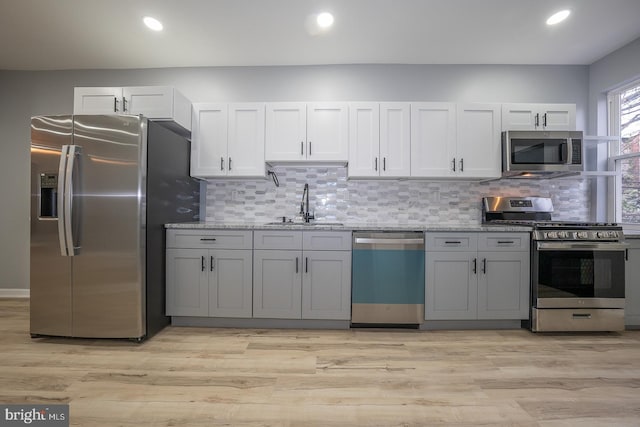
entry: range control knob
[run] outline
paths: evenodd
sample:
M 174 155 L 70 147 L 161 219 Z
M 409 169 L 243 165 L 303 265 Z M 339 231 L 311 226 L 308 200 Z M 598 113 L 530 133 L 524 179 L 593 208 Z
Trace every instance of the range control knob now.
M 569 235 L 568 236 L 568 232 L 564 231 L 560 231 L 556 234 L 558 234 L 558 238 L 563 239 L 567 239 Z
M 588 232 L 584 231 L 580 231 L 575 235 L 580 239 L 587 239 L 588 237 Z
M 558 233 L 555 231 L 551 231 L 546 233 L 546 238 L 551 239 L 557 239 L 558 237 Z

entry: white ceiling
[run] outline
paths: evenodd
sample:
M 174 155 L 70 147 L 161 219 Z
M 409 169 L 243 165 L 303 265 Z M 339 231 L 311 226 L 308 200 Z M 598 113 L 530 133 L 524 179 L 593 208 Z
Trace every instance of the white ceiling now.
M 208 66 L 387 63 L 408 64 L 590 64 L 640 36 L 640 0 L 0 0 L 0 69 L 13 70 L 129 68 Z M 334 13 L 335 23 L 330 32 L 313 35 L 305 22 L 314 14 L 325 10 Z M 544 22 L 550 14 L 564 8 L 573 10 L 568 20 L 554 27 L 548 27 Z M 164 22 L 165 30 L 159 34 L 144 28 L 141 21 L 144 15 L 151 15 Z

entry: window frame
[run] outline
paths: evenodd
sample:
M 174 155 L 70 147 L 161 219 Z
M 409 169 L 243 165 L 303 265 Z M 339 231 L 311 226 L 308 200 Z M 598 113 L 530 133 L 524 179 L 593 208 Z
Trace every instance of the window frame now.
M 608 115 L 607 119 L 608 135 L 617 135 L 612 137 L 613 142 L 609 146 L 608 170 L 616 173 L 610 178 L 608 185 L 608 190 L 612 203 L 608 203 L 607 213 L 609 218 L 616 222 L 621 224 L 625 230 L 640 231 L 640 223 L 622 223 L 622 178 L 621 161 L 634 158 L 640 158 L 640 152 L 620 154 L 622 138 L 620 134 L 620 122 L 621 118 L 620 103 L 621 94 L 631 88 L 640 87 L 640 79 L 639 79 L 608 92 L 607 97 L 607 107 Z

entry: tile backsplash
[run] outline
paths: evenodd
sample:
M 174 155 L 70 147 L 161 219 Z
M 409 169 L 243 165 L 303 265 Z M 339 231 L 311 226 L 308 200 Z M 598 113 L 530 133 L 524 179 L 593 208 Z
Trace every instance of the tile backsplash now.
M 260 180 L 249 180 L 211 179 L 207 181 L 206 200 L 206 221 L 274 221 L 283 216 L 296 217 L 299 211 L 304 184 L 308 182 L 310 190 L 310 211 L 315 212 L 316 219 L 345 222 L 405 224 L 479 224 L 481 220 L 481 198 L 485 196 L 538 196 L 551 197 L 555 208 L 554 220 L 586 221 L 590 219 L 590 192 L 587 178 L 569 178 L 550 180 L 503 179 L 485 182 L 468 182 L 413 180 L 347 180 L 347 167 L 289 167 L 279 166 L 271 169 L 277 174 L 280 186 L 276 187 L 271 178 Z

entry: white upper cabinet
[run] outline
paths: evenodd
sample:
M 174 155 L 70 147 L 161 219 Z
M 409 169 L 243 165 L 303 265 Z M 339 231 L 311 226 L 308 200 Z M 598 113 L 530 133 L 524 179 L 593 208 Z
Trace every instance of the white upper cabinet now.
M 265 158 L 267 162 L 316 162 L 320 161 L 337 162 L 346 162 L 348 158 L 348 112 L 347 105 L 342 103 L 268 103 L 266 109 L 266 139 Z
M 265 115 L 264 104 L 259 103 L 233 104 L 199 103 L 193 105 L 193 127 L 191 153 L 191 175 L 197 177 L 265 177 L 264 150 L 264 133 Z
M 266 106 L 266 126 L 265 161 L 297 161 L 306 159 L 306 104 L 302 103 L 268 103 Z
M 363 177 L 408 177 L 410 173 L 410 108 L 408 103 L 354 103 L 349 105 L 349 157 L 348 174 L 350 178 Z
M 444 178 L 454 176 L 452 161 L 456 154 L 456 108 L 454 103 L 432 102 L 428 103 L 412 103 L 411 108 L 411 176 L 418 177 L 435 177 Z
M 497 178 L 501 176 L 501 113 L 499 104 L 491 104 L 471 103 L 471 104 L 457 104 L 457 146 L 454 170 L 461 178 Z
M 381 166 L 379 164 L 380 176 L 389 177 L 406 177 L 410 176 L 411 166 L 410 121 L 410 105 L 407 103 L 380 103 L 380 148 Z
M 141 114 L 150 119 L 175 122 L 187 131 L 191 131 L 191 103 L 176 89 L 166 86 L 143 86 L 139 87 L 74 87 L 74 114 Z
M 349 150 L 348 177 L 375 177 L 379 176 L 380 138 L 380 109 L 378 103 L 353 103 L 349 105 Z
M 411 133 L 411 177 L 422 177 L 462 179 L 474 179 L 495 178 L 500 176 L 500 104 L 489 104 L 418 103 L 412 104 Z
M 510 103 L 502 105 L 502 130 L 576 130 L 576 104 L 548 104 L 526 103 Z
M 85 114 L 89 115 L 96 114 L 106 114 L 123 113 L 122 100 L 122 87 L 76 87 L 74 90 L 74 114 Z
M 264 159 L 265 153 L 265 105 L 261 103 L 253 103 L 249 104 L 229 104 L 229 120 L 227 148 L 228 158 L 228 176 L 265 176 L 265 163 Z

